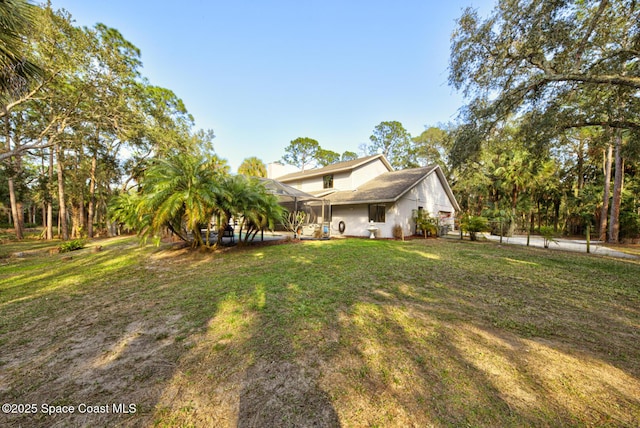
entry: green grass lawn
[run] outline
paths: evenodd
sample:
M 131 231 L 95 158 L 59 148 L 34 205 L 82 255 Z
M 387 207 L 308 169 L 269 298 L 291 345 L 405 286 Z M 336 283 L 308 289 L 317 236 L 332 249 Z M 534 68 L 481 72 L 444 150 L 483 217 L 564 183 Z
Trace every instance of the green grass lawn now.
M 38 413 L 27 415 L 0 414 L 0 426 L 312 426 L 394 426 L 640 426 L 640 262 L 485 243 L 438 240 L 391 241 L 350 239 L 240 248 L 215 253 L 139 246 L 134 237 L 91 242 L 86 250 L 50 255 L 46 244 L 22 243 L 0 249 L 0 402 L 37 404 Z M 135 404 L 135 413 L 88 413 L 82 405 Z M 74 414 L 43 415 L 41 405 L 74 406 Z M 34 249 L 19 259 L 9 254 Z M 102 251 L 93 253 L 91 245 L 102 245 Z

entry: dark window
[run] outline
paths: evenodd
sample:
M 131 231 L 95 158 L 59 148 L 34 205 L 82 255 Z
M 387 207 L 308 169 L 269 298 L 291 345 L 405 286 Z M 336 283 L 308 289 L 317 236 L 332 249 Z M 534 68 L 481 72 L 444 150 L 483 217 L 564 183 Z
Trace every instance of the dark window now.
M 323 188 L 326 189 L 333 188 L 333 174 L 331 174 L 323 176 Z
M 369 207 L 369 221 L 383 223 L 385 222 L 385 218 L 386 206 L 383 204 L 370 204 Z

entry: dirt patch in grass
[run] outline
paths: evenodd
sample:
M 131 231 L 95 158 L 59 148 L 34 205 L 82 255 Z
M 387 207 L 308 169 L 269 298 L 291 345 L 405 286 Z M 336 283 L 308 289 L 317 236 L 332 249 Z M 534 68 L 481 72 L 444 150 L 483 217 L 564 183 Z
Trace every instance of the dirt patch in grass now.
M 360 239 L 303 242 L 296 245 L 259 245 L 214 252 L 140 246 L 133 238 L 100 241 L 103 250 L 96 253 L 87 248 L 74 253 L 72 260 L 62 261 L 62 255 L 42 252 L 21 260 L 5 259 L 0 265 L 0 396 L 1 402 L 76 407 L 74 414 L 0 414 L 2 426 L 444 426 L 637 426 L 640 421 L 640 265 L 637 261 L 497 246 L 492 244 L 437 240 L 387 241 Z M 81 413 L 79 405 L 108 406 L 109 413 Z

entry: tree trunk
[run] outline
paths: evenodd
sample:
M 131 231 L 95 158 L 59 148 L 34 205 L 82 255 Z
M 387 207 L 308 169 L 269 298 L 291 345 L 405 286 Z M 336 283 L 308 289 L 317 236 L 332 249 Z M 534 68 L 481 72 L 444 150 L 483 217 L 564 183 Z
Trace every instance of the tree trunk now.
M 84 202 L 84 193 L 82 190 L 81 193 L 80 198 L 78 202 L 78 215 L 77 219 L 78 223 L 78 237 L 82 237 L 82 233 L 86 233 L 86 216 Z
M 47 206 L 47 220 L 46 239 L 49 240 L 53 240 L 53 203 L 48 201 Z
M 83 234 L 86 230 L 85 225 L 84 198 L 83 186 L 79 186 L 72 194 L 68 196 L 70 208 L 69 212 L 70 216 L 71 232 L 71 238 L 74 239 L 81 238 Z M 74 156 L 73 173 L 71 177 L 72 182 L 78 182 L 81 180 L 80 165 L 82 161 L 80 150 L 76 150 L 76 155 Z
M 561 200 L 557 198 L 554 202 L 554 232 L 558 233 L 558 229 L 560 217 L 560 210 Z
M 601 213 L 599 231 L 599 240 L 603 242 L 607 242 L 607 221 L 609 208 L 610 190 L 611 172 L 612 166 L 613 146 L 609 143 L 604 159 L 603 171 L 604 173 L 604 186 L 603 203 Z
M 94 216 L 96 180 L 95 176 L 97 167 L 97 156 L 94 152 L 91 162 L 90 181 L 89 192 L 88 213 L 88 217 L 87 234 L 89 238 L 93 238 L 94 232 L 93 228 L 94 220 Z
M 8 180 L 9 194 L 10 198 L 11 212 L 16 239 L 20 240 L 23 239 L 23 232 L 21 227 L 22 223 L 19 220 L 18 205 L 15 191 L 14 182 L 12 176 Z
M 59 209 L 59 215 L 60 231 L 63 240 L 69 240 L 69 233 L 67 219 L 67 214 L 65 198 L 64 179 L 64 171 L 62 155 L 60 144 L 56 144 L 55 149 L 56 149 L 57 165 L 58 187 Z
M 23 223 L 20 218 L 22 214 L 19 210 L 17 196 L 16 197 L 14 178 L 20 170 L 20 159 L 16 155 L 15 160 L 15 164 L 13 165 L 9 174 L 8 182 L 11 210 L 16 239 L 20 240 L 23 239 L 23 232 L 22 225 Z M 5 106 L 4 113 L 4 117 L 6 149 L 7 151 L 11 151 L 12 147 L 11 147 L 10 116 Z M 12 163 L 11 157 L 8 162 Z
M 107 237 L 112 237 L 116 236 L 115 229 L 114 231 L 114 226 L 111 222 L 108 216 L 106 218 Z
M 529 233 L 534 233 L 535 231 L 535 213 L 531 209 L 529 216 L 530 216 L 529 225 Z
M 545 226 L 549 226 L 549 206 L 548 202 L 545 206 L 545 215 L 544 213 L 545 221 Z
M 83 233 L 85 233 L 87 229 L 86 224 L 86 215 L 84 201 L 84 192 L 85 186 L 81 185 L 79 190 L 79 194 L 77 198 L 77 207 L 78 211 L 77 220 L 78 238 L 81 238 Z M 80 167 L 82 160 L 82 148 L 78 152 L 78 156 L 76 162 L 76 173 L 75 180 L 76 182 L 80 181 L 78 177 L 80 176 Z
M 71 232 L 71 238 L 74 239 L 81 238 L 82 230 L 82 214 L 80 209 L 81 205 L 77 203 L 75 205 L 72 201 L 70 209 L 71 225 L 72 225 Z
M 577 190 L 575 196 L 578 197 L 581 193 L 584 187 L 584 147 L 585 143 L 581 138 L 579 144 L 577 156 Z
M 609 235 L 609 242 L 614 243 L 619 243 L 619 218 L 623 179 L 623 163 L 621 154 L 622 138 L 620 132 L 617 132 L 615 139 L 615 152 L 614 165 L 615 169 L 614 182 L 613 196 L 611 208 L 611 213 L 609 222 L 610 226 Z
M 49 180 L 47 192 L 48 192 L 47 209 L 47 225 L 46 236 L 47 240 L 53 240 L 53 196 L 51 191 L 52 187 L 53 180 L 53 176 L 54 156 L 53 149 L 49 149 L 49 163 L 48 172 Z
M 23 234 L 25 228 L 24 221 L 24 216 L 25 212 L 24 209 L 24 205 L 22 202 L 18 201 L 16 204 L 18 215 L 17 224 L 19 224 L 20 229 Z

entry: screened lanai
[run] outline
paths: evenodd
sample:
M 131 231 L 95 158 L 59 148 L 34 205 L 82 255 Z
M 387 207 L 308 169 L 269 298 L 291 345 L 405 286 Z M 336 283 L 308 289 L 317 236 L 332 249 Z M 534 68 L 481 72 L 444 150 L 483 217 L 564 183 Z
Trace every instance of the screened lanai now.
M 293 212 L 297 211 L 307 213 L 301 231 L 303 237 L 329 238 L 330 234 L 330 201 L 307 193 L 288 185 L 273 179 L 261 178 L 261 180 L 267 190 L 278 197 L 279 203 L 289 212 Z

